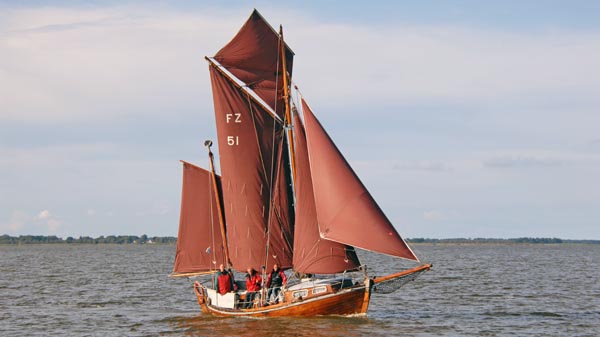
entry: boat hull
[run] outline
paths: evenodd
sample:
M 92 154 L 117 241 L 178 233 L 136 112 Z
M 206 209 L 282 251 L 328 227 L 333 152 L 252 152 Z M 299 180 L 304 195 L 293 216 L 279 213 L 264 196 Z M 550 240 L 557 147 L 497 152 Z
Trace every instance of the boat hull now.
M 284 299 L 282 303 L 248 309 L 234 309 L 236 301 L 229 301 L 232 309 L 222 307 L 211 304 L 211 298 L 208 294 L 208 290 L 197 281 L 193 285 L 202 312 L 220 316 L 257 317 L 302 316 L 337 315 L 366 315 L 368 308 L 372 291 L 377 291 L 375 287 L 380 287 L 388 282 L 400 281 L 406 277 L 405 283 L 396 283 L 394 291 L 407 282 L 412 281 L 422 273 L 431 269 L 432 264 L 426 264 L 414 268 L 374 279 L 367 278 L 361 283 L 345 287 L 332 287 L 333 283 L 310 284 L 304 287 L 295 286 L 284 292 Z
M 198 302 L 203 312 L 219 316 L 262 317 L 299 316 L 342 315 L 365 315 L 368 309 L 370 297 L 371 280 L 368 280 L 363 284 L 344 289 L 334 293 L 330 293 L 304 300 L 291 301 L 252 309 L 227 309 L 218 307 L 211 305 L 210 301 L 202 287 L 199 283 L 194 283 L 194 289 L 198 298 Z

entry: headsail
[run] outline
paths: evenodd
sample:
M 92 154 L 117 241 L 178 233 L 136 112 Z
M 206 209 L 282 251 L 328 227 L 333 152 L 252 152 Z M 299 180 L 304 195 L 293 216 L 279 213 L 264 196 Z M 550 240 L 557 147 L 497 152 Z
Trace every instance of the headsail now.
M 296 178 L 295 182 L 296 202 L 296 214 L 294 238 L 294 256 L 293 260 L 294 270 L 302 273 L 329 274 L 337 273 L 356 268 L 361 265 L 353 247 L 320 238 L 314 195 L 304 128 L 299 116 L 294 114 L 294 127 L 296 142 L 295 150 L 296 154 Z
M 173 275 L 205 272 L 218 269 L 219 264 L 225 263 L 225 257 L 222 237 L 219 226 L 217 200 L 214 191 L 211 173 L 201 168 L 183 161 L 183 179 L 180 221 Z
M 248 97 L 245 93 L 211 65 L 209 67 L 213 92 L 215 115 L 217 129 L 223 189 L 224 211 L 227 222 L 227 231 L 230 258 L 236 270 L 243 271 L 249 266 L 259 270 L 266 262 L 270 264 L 277 262 L 284 267 L 291 266 L 292 251 L 270 244 L 268 260 L 266 254 L 266 247 L 268 239 L 269 221 L 277 221 L 278 217 L 270 217 L 271 207 L 271 198 L 274 188 L 277 184 L 277 162 L 283 142 L 283 128 L 264 108 Z M 285 225 L 279 225 L 279 228 L 290 228 Z M 291 228 L 287 234 L 291 238 Z
M 413 260 L 418 260 L 376 203 L 309 108 L 303 99 L 302 105 L 307 137 L 307 141 L 315 199 L 321 237 L 330 240 L 377 252 Z
M 280 41 L 279 36 L 255 9 L 234 38 L 214 56 L 217 61 L 239 79 L 245 83 L 274 110 L 282 118 L 283 110 L 282 96 L 280 92 L 282 88 L 281 64 L 278 45 Z M 287 71 L 291 76 L 294 53 L 286 45 L 286 65 Z

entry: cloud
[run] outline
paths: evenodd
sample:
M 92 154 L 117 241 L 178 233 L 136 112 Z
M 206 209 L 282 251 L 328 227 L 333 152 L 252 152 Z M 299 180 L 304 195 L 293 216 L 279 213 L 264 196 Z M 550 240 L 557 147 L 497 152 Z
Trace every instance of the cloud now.
M 596 139 L 589 141 L 587 144 L 588 148 L 589 148 L 593 151 L 600 151 L 600 139 Z
M 7 223 L 0 224 L 0 233 L 6 233 L 11 234 L 21 232 L 25 228 L 27 224 L 31 219 L 29 215 L 24 212 L 15 209 L 12 213 L 10 218 Z
M 42 144 L 33 147 L 23 146 L 15 146 L 13 147 L 0 145 L 0 169 L 4 168 L 13 170 L 27 168 L 47 168 L 65 167 L 66 163 L 81 161 L 92 159 L 99 160 L 110 158 L 123 149 L 125 145 L 117 146 L 119 145 L 107 142 L 86 143 L 82 143 L 70 142 L 72 143 L 50 144 Z M 52 140 L 47 140 L 48 143 Z
M 56 219 L 49 219 L 47 223 L 48 232 L 52 234 L 55 234 L 59 232 L 59 231 L 62 227 L 62 222 Z
M 149 116 L 164 117 L 165 111 L 190 110 L 190 106 L 198 105 L 205 100 L 210 102 L 209 88 L 206 84 L 207 72 L 202 57 L 217 50 L 217 43 L 228 38 L 219 35 L 226 32 L 226 21 L 206 13 L 191 15 L 173 10 L 161 12 L 146 8 L 123 7 L 80 9 L 39 8 L 24 10 L 8 10 L 4 15 L 8 20 L 0 29 L 0 87 L 4 88 L 0 93 L 3 109 L 0 120 L 50 124 L 84 121 L 108 121 L 120 118 Z
M 415 162 L 405 162 L 393 165 L 393 168 L 397 170 L 406 170 L 427 171 L 449 171 L 450 167 L 446 164 L 442 162 L 436 161 L 419 161 Z
M 0 25 L 0 87 L 5 88 L 0 93 L 3 109 L 0 120 L 48 123 L 103 121 L 135 117 L 166 118 L 165 112 L 180 114 L 187 111 L 210 113 L 210 94 L 203 55 L 213 55 L 236 31 L 248 14 L 225 15 L 217 10 L 184 11 L 164 6 L 139 6 L 131 5 L 99 8 L 57 8 L 7 9 Z M 538 102 L 540 97 L 548 94 L 573 100 L 598 102 L 597 89 L 600 85 L 600 60 L 594 56 L 600 54 L 600 33 L 562 32 L 509 32 L 467 29 L 455 26 L 395 25 L 354 25 L 316 21 L 306 13 L 281 10 L 268 13 L 285 23 L 288 41 L 297 54 L 295 64 L 295 78 L 309 99 L 327 106 L 329 102 L 343 102 L 371 106 L 375 102 L 389 102 L 392 96 L 396 102 L 466 102 L 489 105 L 492 101 L 504 104 L 516 101 Z
M 570 101 L 590 100 L 597 103 L 598 97 L 593 93 L 600 85 L 600 60 L 594 56 L 600 53 L 600 33 L 562 32 L 505 32 L 486 29 L 476 30 L 450 26 L 354 26 L 318 22 L 307 25 L 295 33 L 295 48 L 304 52 L 295 61 L 296 78 L 304 90 L 324 101 L 368 102 L 387 101 L 392 97 L 399 102 L 411 102 L 427 100 L 445 104 L 463 102 L 488 106 L 493 102 L 504 105 L 513 102 L 534 102 L 542 95 L 553 93 L 559 97 L 569 97 Z M 341 55 L 344 57 L 322 57 L 325 55 Z M 356 48 L 356 41 L 360 41 L 360 48 Z M 320 73 L 314 74 L 315 67 Z
M 54 216 L 47 210 L 40 211 L 37 216 L 32 216 L 20 210 L 13 211 L 8 223 L 0 224 L 0 233 L 17 234 L 34 234 L 38 235 L 57 234 L 63 227 L 63 221 Z
M 423 219 L 429 221 L 438 221 L 445 220 L 446 218 L 446 216 L 439 211 L 433 210 L 429 211 L 425 211 L 423 214 Z
M 63 226 L 63 222 L 59 219 L 52 215 L 49 210 L 42 210 L 35 219 L 34 225 L 41 225 L 45 232 L 51 234 L 57 234 Z
M 36 218 L 42 220 L 50 218 L 51 216 L 50 212 L 47 210 L 42 210 Z
M 153 200 L 151 205 L 144 205 L 148 208 L 135 212 L 135 216 L 162 216 L 167 215 L 173 212 L 173 208 L 168 200 Z
M 517 154 L 510 155 L 501 155 L 495 156 L 484 161 L 483 163 L 485 167 L 494 168 L 516 168 L 539 167 L 551 167 L 562 166 L 566 164 L 566 161 L 558 158 L 529 155 Z
M 481 158 L 479 167 L 488 168 L 563 168 L 567 170 L 575 170 L 585 168 L 594 169 L 600 165 L 600 155 L 591 151 L 591 153 L 585 145 L 581 147 L 581 151 L 548 151 L 527 149 L 521 150 L 501 151 L 479 154 L 478 157 Z

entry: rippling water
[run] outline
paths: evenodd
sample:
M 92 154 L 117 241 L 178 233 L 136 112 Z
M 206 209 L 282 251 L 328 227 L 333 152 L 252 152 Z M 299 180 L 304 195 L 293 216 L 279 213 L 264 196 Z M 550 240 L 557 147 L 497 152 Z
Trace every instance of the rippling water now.
M 391 336 L 597 336 L 600 332 L 600 245 L 415 245 L 415 251 L 423 260 L 434 264 L 433 270 L 392 295 L 373 295 L 367 317 L 335 317 L 268 319 L 217 318 L 200 314 L 190 281 L 168 279 L 176 247 L 159 245 L 40 245 L 14 246 L 0 246 L 0 335 L 5 336 L 246 336 Z M 383 275 L 387 265 L 393 270 L 411 266 L 403 262 L 363 252 L 360 256 L 363 263 L 369 264 L 370 275 Z

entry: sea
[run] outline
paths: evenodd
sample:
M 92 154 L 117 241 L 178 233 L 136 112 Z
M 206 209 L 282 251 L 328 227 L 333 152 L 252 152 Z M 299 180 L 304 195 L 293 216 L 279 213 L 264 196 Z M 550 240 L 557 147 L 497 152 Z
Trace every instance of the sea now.
M 111 245 L 58 244 L 54 245 L 0 245 L 0 336 L 305 336 L 600 336 L 600 245 L 572 244 L 437 244 L 419 244 L 411 246 L 424 263 L 433 263 L 433 269 L 392 294 L 372 296 L 368 314 L 363 317 L 264 318 L 219 318 L 200 313 L 190 279 L 169 279 L 175 254 L 175 245 Z M 367 265 L 371 275 L 380 275 L 413 266 L 408 262 L 366 252 L 359 252 L 360 260 Z

